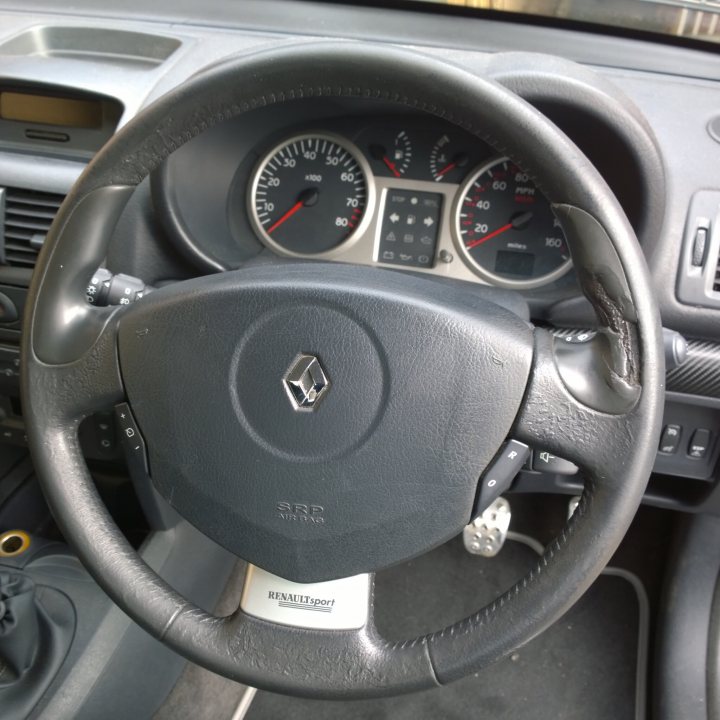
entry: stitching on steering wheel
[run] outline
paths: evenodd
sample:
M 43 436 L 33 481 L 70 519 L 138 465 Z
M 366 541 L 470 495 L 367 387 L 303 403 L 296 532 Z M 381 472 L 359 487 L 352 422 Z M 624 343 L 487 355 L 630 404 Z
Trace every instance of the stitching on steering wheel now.
M 579 504 L 569 521 L 565 524 L 560 533 L 546 548 L 544 554 L 536 563 L 535 567 L 511 588 L 482 609 L 471 615 L 438 631 L 419 636 L 411 640 L 395 642 L 388 642 L 384 645 L 392 650 L 410 648 L 420 644 L 429 644 L 434 641 L 448 636 L 452 639 L 459 636 L 467 634 L 490 619 L 493 614 L 517 596 L 537 578 L 541 575 L 544 568 L 557 552 L 561 550 L 570 538 L 577 523 L 581 521 L 593 496 L 595 489 L 595 481 L 589 477 L 585 480 L 585 487 Z

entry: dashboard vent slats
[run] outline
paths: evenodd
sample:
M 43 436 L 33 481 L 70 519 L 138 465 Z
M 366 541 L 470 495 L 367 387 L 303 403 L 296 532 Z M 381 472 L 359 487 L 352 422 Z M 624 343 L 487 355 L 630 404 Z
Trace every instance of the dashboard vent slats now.
M 720 292 L 720 249 L 718 255 L 713 283 L 713 291 Z
M 65 196 L 59 194 L 13 188 L 4 188 L 3 237 L 3 250 L 4 264 L 16 267 L 33 268 L 40 249 L 56 214 Z

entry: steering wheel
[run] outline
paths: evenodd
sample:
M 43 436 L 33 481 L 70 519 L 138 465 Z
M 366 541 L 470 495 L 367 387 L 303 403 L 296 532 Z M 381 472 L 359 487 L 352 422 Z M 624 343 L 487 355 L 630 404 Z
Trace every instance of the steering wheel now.
M 197 664 L 249 685 L 291 694 L 331 698 L 391 695 L 448 683 L 494 662 L 537 635 L 569 609 L 602 570 L 630 526 L 651 471 L 662 418 L 664 371 L 659 318 L 646 265 L 632 229 L 611 190 L 573 143 L 540 113 L 504 88 L 452 64 L 411 51 L 358 43 L 323 42 L 289 45 L 225 61 L 199 74 L 137 115 L 98 153 L 63 204 L 41 253 L 30 292 L 23 343 L 23 400 L 30 448 L 52 513 L 87 568 L 118 606 L 155 637 Z M 327 263 L 265 264 L 172 284 L 127 307 L 101 308 L 86 305 L 83 290 L 104 257 L 115 224 L 135 187 L 173 151 L 212 125 L 264 106 L 315 97 L 381 100 L 446 118 L 518 162 L 549 200 L 565 232 L 582 289 L 596 311 L 598 332 L 592 341 L 577 346 L 562 344 L 477 292 L 404 273 Z M 492 604 L 442 631 L 398 643 L 385 642 L 373 625 L 373 572 L 432 549 L 462 531 L 484 486 L 484 471 L 502 456 L 507 439 L 548 450 L 581 466 L 585 487 L 578 509 L 531 573 Z M 214 617 L 183 598 L 145 565 L 114 523 L 99 497 L 78 446 L 78 425 L 86 415 L 123 402 L 145 444 L 153 486 L 185 520 L 251 564 L 240 608 L 228 617 Z M 293 605 L 304 606 L 306 620 L 293 625 L 286 619 Z

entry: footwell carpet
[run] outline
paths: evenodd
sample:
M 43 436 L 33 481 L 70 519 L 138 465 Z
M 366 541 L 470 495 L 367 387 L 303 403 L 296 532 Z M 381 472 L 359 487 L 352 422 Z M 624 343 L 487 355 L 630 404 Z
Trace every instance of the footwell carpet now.
M 642 614 L 636 590 L 626 578 L 603 574 L 567 616 L 505 660 L 477 674 L 447 686 L 411 695 L 379 700 L 341 701 L 302 700 L 258 691 L 245 720 L 485 720 L 636 720 L 636 696 L 638 657 L 647 651 L 639 641 Z M 390 640 L 405 639 L 440 628 L 470 614 L 492 600 L 522 577 L 537 559 L 536 552 L 520 541 L 508 541 L 498 557 L 487 559 L 467 555 L 460 540 L 455 540 L 422 557 L 378 574 L 376 581 L 376 622 L 381 633 Z

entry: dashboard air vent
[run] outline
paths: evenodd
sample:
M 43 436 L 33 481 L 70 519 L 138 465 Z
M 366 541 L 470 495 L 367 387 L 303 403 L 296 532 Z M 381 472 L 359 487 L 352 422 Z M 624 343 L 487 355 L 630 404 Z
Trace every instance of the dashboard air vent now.
M 718 255 L 713 283 L 713 291 L 720 292 L 720 249 Z
M 3 216 L 3 251 L 4 263 L 9 266 L 32 268 L 54 218 L 64 198 L 64 195 L 16 188 L 4 188 L 4 213 L 0 212 Z

